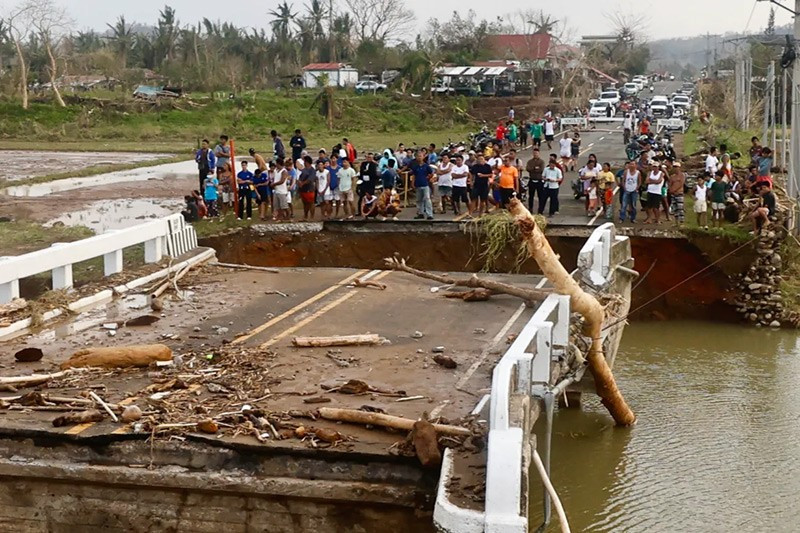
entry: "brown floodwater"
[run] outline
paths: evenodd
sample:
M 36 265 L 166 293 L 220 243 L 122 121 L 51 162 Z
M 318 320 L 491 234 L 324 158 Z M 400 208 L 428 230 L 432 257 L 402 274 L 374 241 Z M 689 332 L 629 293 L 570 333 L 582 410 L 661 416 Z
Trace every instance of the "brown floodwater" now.
M 800 530 L 796 512 L 800 497 L 800 347 L 797 331 L 767 330 L 710 323 L 672 321 L 668 323 L 634 323 L 627 326 L 614 370 L 619 386 L 639 418 L 635 428 L 615 428 L 601 404 L 585 394 L 583 410 L 560 410 L 556 415 L 553 428 L 552 481 L 563 502 L 572 531 L 613 532 L 791 532 Z M 532 494 L 531 532 L 541 523 L 540 494 Z M 555 517 L 547 531 L 559 531 Z

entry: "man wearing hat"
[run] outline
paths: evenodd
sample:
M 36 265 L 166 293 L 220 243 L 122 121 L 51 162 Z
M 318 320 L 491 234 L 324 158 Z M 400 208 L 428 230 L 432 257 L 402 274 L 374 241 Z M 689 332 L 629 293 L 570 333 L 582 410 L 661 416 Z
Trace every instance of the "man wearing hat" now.
M 684 188 L 686 180 L 685 175 L 682 170 L 682 166 L 680 161 L 675 161 L 672 165 L 673 169 L 669 177 L 669 187 L 668 189 L 671 200 L 671 209 L 675 219 L 676 224 L 679 228 L 684 222 L 685 215 L 684 202 Z
M 646 180 L 647 192 L 647 201 L 646 205 L 647 217 L 644 224 L 660 224 L 660 211 L 662 200 L 662 188 L 664 181 L 664 173 L 660 168 L 659 164 L 654 161 L 651 165 L 651 170 Z

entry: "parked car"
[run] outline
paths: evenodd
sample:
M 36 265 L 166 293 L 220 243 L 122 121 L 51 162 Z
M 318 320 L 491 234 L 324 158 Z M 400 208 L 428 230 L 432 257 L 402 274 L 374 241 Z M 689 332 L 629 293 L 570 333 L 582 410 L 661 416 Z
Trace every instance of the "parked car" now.
M 451 95 L 455 94 L 455 89 L 447 84 L 446 84 L 441 81 L 437 81 L 432 84 L 431 88 L 431 92 L 435 94 L 440 94 Z
M 613 116 L 615 110 L 609 102 L 599 100 L 593 103 L 589 111 L 589 117 L 604 117 Z M 609 116 L 609 109 L 611 110 Z
M 619 92 L 615 90 L 610 91 L 606 91 L 602 92 L 598 101 L 603 102 L 607 102 L 612 105 L 615 109 L 619 106 L 621 98 Z
M 680 91 L 681 93 L 690 95 L 693 94 L 694 90 L 694 84 L 690 82 L 684 82 L 681 87 Z
M 667 108 L 669 101 L 666 96 L 654 96 L 650 101 L 650 108 L 654 116 L 659 117 L 665 117 L 667 114 Z
M 386 85 L 373 80 L 365 80 L 357 83 L 355 87 L 355 90 L 357 94 L 375 93 L 383 91 L 387 89 Z
M 677 108 L 681 108 L 685 110 L 689 109 L 691 105 L 691 101 L 690 97 L 684 94 L 679 94 L 674 97 L 671 102 L 672 105 Z

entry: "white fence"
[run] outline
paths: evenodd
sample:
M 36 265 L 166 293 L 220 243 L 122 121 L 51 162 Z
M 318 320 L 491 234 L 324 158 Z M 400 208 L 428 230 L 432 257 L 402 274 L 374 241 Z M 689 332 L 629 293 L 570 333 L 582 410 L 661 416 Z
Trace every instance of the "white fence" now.
M 121 272 L 123 268 L 123 249 L 144 243 L 144 259 L 146 263 L 157 263 L 165 254 L 176 257 L 197 247 L 197 238 L 193 227 L 185 223 L 182 215 L 178 214 L 120 230 L 113 230 L 93 237 L 70 243 L 57 243 L 48 248 L 19 256 L 0 258 L 0 304 L 7 303 L 19 296 L 19 280 L 45 272 L 52 271 L 52 289 L 70 288 L 73 284 L 73 264 L 103 256 L 105 277 Z
M 524 474 L 529 468 L 528 438 L 522 420 L 513 420 L 512 401 L 516 395 L 541 396 L 550 386 L 552 358 L 566 351 L 569 341 L 570 307 L 568 296 L 552 294 L 542 303 L 511 345 L 493 371 L 489 410 L 489 429 L 486 472 L 485 509 L 483 513 L 457 507 L 448 500 L 446 487 L 452 475 L 452 455 L 449 451 L 445 454 L 434 516 L 434 520 L 441 530 L 450 533 L 524 533 L 528 531 L 527 511 L 524 507 L 526 486 Z M 612 245 L 617 239 L 614 224 L 608 223 L 596 228 L 579 253 L 578 266 L 584 282 L 600 287 L 606 284 L 611 273 Z

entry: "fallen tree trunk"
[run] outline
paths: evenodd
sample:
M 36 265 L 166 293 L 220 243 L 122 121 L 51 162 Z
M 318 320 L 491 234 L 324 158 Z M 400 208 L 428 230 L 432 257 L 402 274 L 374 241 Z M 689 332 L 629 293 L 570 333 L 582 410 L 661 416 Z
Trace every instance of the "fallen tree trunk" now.
M 156 361 L 170 361 L 172 357 L 172 352 L 170 348 L 162 344 L 154 344 L 150 345 L 137 345 L 113 347 L 89 348 L 78 351 L 69 359 L 61 364 L 61 369 L 84 367 L 119 368 L 132 367 L 145 367 Z
M 292 340 L 293 345 L 299 347 L 319 347 L 342 346 L 350 346 L 373 345 L 381 344 L 385 339 L 376 334 L 360 334 L 358 335 L 350 335 L 310 337 L 294 337 Z
M 234 269 L 260 271 L 272 273 L 280 273 L 280 270 L 275 268 L 254 266 L 243 264 L 236 264 L 216 262 L 213 262 L 209 264 L 212 266 L 217 266 L 232 269 Z
M 543 273 L 555 287 L 557 293 L 569 296 L 572 310 L 580 314 L 585 320 L 585 333 L 592 341 L 588 356 L 589 367 L 595 379 L 596 391 L 603 404 L 608 410 L 618 425 L 629 426 L 635 423 L 636 418 L 617 386 L 613 375 L 604 357 L 601 332 L 605 314 L 604 309 L 597 299 L 583 290 L 578 283 L 561 264 L 542 231 L 538 227 L 534 218 L 519 200 L 513 198 L 510 205 L 510 211 L 516 217 L 516 221 L 530 254 L 538 264 Z
M 468 278 L 464 279 L 456 279 L 446 275 L 436 274 L 413 268 L 406 265 L 405 260 L 394 257 L 384 259 L 385 265 L 390 269 L 408 273 L 425 279 L 429 279 L 437 282 L 443 284 L 461 287 L 476 288 L 482 288 L 497 293 L 506 294 L 520 298 L 529 303 L 540 301 L 547 297 L 552 291 L 540 289 L 529 289 L 517 287 L 509 284 L 480 278 L 474 274 Z
M 368 425 L 374 425 L 407 431 L 411 431 L 417 421 L 412 419 L 378 413 L 350 409 L 332 408 L 323 407 L 319 409 L 319 413 L 322 418 L 330 420 Z M 468 429 L 464 427 L 440 424 L 433 424 L 434 429 L 440 434 L 454 436 L 469 436 L 473 433 Z

